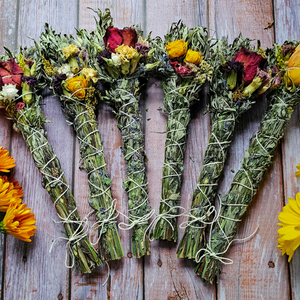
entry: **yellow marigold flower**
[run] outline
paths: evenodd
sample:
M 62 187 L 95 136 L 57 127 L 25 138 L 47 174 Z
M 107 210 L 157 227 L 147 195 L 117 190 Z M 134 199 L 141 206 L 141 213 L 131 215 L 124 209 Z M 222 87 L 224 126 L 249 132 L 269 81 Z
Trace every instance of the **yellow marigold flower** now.
M 200 52 L 191 50 L 190 48 L 187 52 L 185 59 L 185 61 L 189 62 L 190 63 L 194 63 L 192 64 L 198 65 L 203 58 L 203 57 Z
M 9 207 L 2 222 L 0 222 L 0 230 L 2 233 L 6 233 L 11 235 L 19 239 L 27 242 L 31 242 L 30 237 L 33 236 L 36 230 L 36 226 L 33 225 L 36 221 L 34 217 L 34 213 L 31 213 L 31 208 L 26 208 L 26 204 L 22 204 L 12 203 Z
M 278 223 L 279 226 L 283 226 L 278 230 L 279 235 L 278 244 L 278 248 L 280 248 L 283 256 L 286 253 L 289 257 L 288 261 L 290 262 L 295 250 L 300 244 L 300 193 L 296 193 L 296 199 L 290 198 L 289 197 L 287 205 L 283 207 L 283 211 L 279 213 L 278 219 L 283 223 Z
M 8 208 L 11 203 L 21 203 L 21 199 L 19 198 L 23 196 L 23 194 L 22 187 L 18 185 L 18 182 L 13 180 L 14 179 L 8 180 L 6 176 L 2 176 L 4 177 L 0 177 L 0 211 L 2 212 L 6 212 Z
M 3 147 L 0 147 L 0 172 L 9 172 L 9 169 L 13 168 L 15 165 L 15 161 L 12 156 L 11 158 L 9 155 L 9 151 L 3 149 Z
M 83 75 L 88 81 L 91 80 L 95 83 L 98 81 L 97 75 L 98 75 L 97 71 L 91 68 L 83 68 L 81 71 L 81 75 Z
M 298 177 L 300 177 L 300 163 L 295 167 L 299 170 L 295 172 L 295 176 Z
M 83 77 L 82 76 L 78 76 L 76 77 L 75 77 L 67 79 L 67 86 L 68 88 L 72 93 L 75 96 L 79 98 L 84 98 L 86 93 L 85 94 L 85 89 L 86 89 L 88 85 L 88 81 Z
M 169 58 L 171 59 L 179 57 L 185 54 L 187 49 L 187 42 L 185 43 L 182 39 L 180 40 L 176 40 L 172 42 L 169 42 L 166 46 L 166 47 L 168 54 Z
M 290 58 L 288 62 L 288 69 L 286 73 L 293 81 L 296 87 L 300 85 L 300 45 L 298 45 L 295 50 L 295 51 Z M 290 80 L 288 80 L 288 85 L 292 85 L 292 84 Z
M 71 44 L 69 46 L 62 48 L 62 51 L 65 57 L 68 58 L 79 51 L 78 49 L 75 45 Z

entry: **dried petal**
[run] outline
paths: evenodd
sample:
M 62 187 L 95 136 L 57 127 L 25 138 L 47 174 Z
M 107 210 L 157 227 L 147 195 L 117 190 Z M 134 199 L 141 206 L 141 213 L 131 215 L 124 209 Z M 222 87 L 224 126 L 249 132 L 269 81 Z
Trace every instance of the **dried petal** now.
M 122 43 L 126 46 L 135 47 L 135 43 L 136 44 L 138 39 L 136 30 L 133 28 L 126 28 L 122 30 L 121 31 L 123 39 Z

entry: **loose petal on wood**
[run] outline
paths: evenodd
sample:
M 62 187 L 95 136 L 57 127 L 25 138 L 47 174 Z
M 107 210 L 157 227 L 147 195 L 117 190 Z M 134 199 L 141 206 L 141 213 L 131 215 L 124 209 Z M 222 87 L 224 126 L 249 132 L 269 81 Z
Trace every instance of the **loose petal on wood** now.
M 282 157 L 283 175 L 284 187 L 285 205 L 288 201 L 288 198 L 295 198 L 296 193 L 300 192 L 300 178 L 295 177 L 296 166 L 300 161 L 300 107 L 298 105 L 291 120 L 282 143 Z M 300 40 L 299 25 L 299 21 L 300 7 L 298 2 L 294 0 L 288 1 L 276 0 L 274 4 L 276 43 L 282 43 L 287 40 L 294 40 L 292 39 Z M 292 299 L 298 299 L 300 292 L 300 285 L 299 281 L 300 273 L 300 249 L 298 248 L 294 254 L 291 262 L 289 262 L 292 293 Z M 278 216 L 279 211 L 277 213 Z
M 267 0 L 263 2 L 238 0 L 221 0 L 217 1 L 209 0 L 209 28 L 216 30 L 217 38 L 224 36 L 228 36 L 230 43 L 241 31 L 244 37 L 248 37 L 252 39 L 260 39 L 263 47 L 270 47 L 274 41 L 274 32 L 273 28 L 268 29 L 264 29 L 269 23 L 273 21 L 272 4 L 272 0 Z

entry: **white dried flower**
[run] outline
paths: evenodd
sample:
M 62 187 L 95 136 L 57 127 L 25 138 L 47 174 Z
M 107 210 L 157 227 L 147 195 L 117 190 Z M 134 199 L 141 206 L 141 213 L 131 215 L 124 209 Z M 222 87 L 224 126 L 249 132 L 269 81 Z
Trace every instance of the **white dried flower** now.
M 2 88 L 2 92 L 1 90 L 0 95 L 1 99 L 12 101 L 13 101 L 18 93 L 18 90 L 15 85 L 11 84 L 5 84 Z
M 122 62 L 121 59 L 118 54 L 112 53 L 111 55 L 111 59 L 113 62 L 115 66 L 120 66 Z
M 64 64 L 63 66 L 58 69 L 58 73 L 61 74 L 65 74 L 67 77 L 68 80 L 70 78 L 73 77 L 73 73 L 70 68 L 70 65 L 68 64 Z

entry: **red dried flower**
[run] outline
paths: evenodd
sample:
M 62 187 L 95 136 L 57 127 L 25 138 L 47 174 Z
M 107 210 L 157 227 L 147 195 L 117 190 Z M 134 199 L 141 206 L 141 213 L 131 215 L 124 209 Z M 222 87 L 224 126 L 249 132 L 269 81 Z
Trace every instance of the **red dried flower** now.
M 106 48 L 110 51 L 114 53 L 115 53 L 115 49 L 119 46 L 123 44 L 126 46 L 134 47 L 137 42 L 138 39 L 136 30 L 133 28 L 128 28 L 121 30 L 115 27 L 108 27 L 106 31 L 106 33 L 104 37 L 104 41 Z
M 10 60 L 4 62 L 0 62 L 0 90 L 4 84 L 12 84 L 16 86 L 18 90 L 19 89 L 21 88 L 21 80 L 23 72 L 23 71 L 16 62 L 14 58 L 10 58 Z
M 236 61 L 244 63 L 244 85 L 245 87 L 251 83 L 251 82 L 254 78 L 257 72 L 257 68 L 263 66 L 267 60 L 260 55 L 255 52 L 251 51 L 250 51 L 244 47 L 234 56 L 233 61 Z

